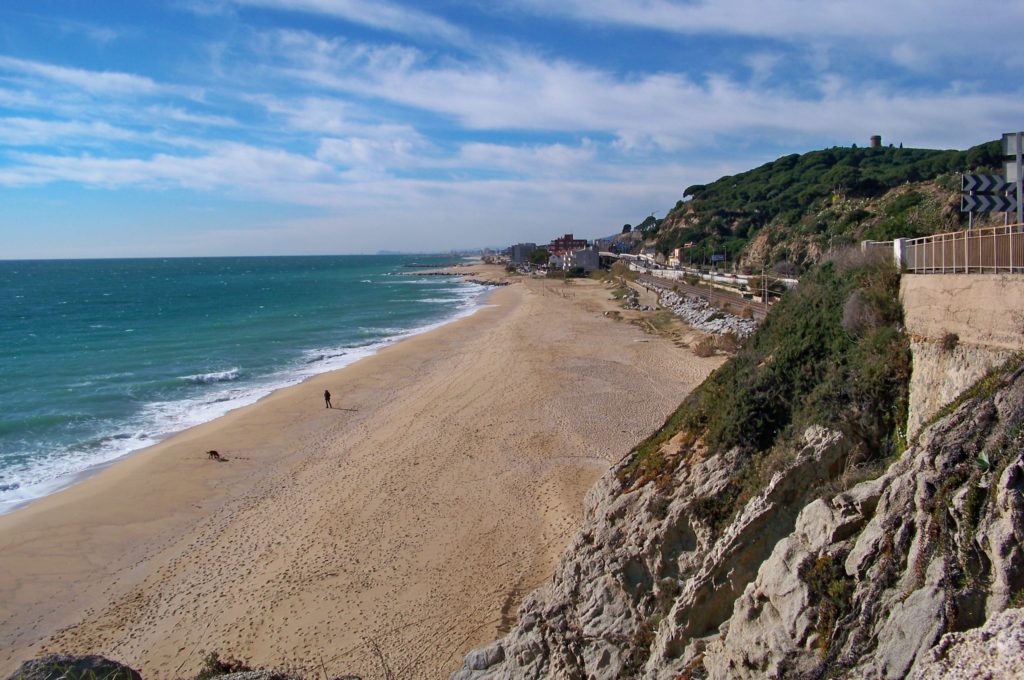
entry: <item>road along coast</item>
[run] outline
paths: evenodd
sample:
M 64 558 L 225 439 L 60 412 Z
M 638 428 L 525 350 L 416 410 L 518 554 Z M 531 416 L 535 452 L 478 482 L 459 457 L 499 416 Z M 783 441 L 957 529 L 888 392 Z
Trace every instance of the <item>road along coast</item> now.
M 511 626 L 520 597 L 546 581 L 579 522 L 584 494 L 608 466 L 654 429 L 722 359 L 695 357 L 689 350 L 603 314 L 617 306 L 601 283 L 524 279 L 493 293 L 487 307 L 468 317 L 394 345 L 339 371 L 316 377 L 141 451 L 72 487 L 0 518 L 0 671 L 9 673 L 23 660 L 47 651 L 100 653 L 138 668 L 148 680 L 191 676 L 211 650 L 258 665 L 371 676 L 381 668 L 373 646 L 402 677 L 437 678 L 458 667 L 465 652 L 498 636 Z M 335 409 L 324 409 L 323 390 L 331 390 Z M 479 267 L 479 277 L 499 276 L 498 268 Z M 206 455 L 211 448 L 227 460 L 219 462 Z

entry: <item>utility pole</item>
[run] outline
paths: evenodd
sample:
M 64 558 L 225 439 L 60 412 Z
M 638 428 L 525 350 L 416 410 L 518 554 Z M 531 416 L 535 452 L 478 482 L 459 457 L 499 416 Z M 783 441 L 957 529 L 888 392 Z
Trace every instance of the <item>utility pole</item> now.
M 768 310 L 768 297 L 767 299 L 768 291 L 767 280 L 765 274 L 765 267 L 763 264 L 762 269 L 762 281 L 763 293 L 762 297 L 764 306 L 765 313 L 767 314 Z

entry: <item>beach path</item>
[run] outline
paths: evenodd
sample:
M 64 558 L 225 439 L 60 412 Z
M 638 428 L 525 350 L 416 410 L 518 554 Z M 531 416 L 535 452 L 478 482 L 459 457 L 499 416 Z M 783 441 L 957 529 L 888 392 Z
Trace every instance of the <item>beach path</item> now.
M 262 665 L 316 673 L 380 675 L 374 644 L 399 677 L 439 678 L 458 667 L 465 652 L 508 629 L 521 597 L 547 580 L 580 520 L 584 493 L 607 468 L 656 427 L 722 359 L 695 357 L 690 350 L 602 314 L 617 307 L 602 283 L 527 279 L 493 293 L 486 308 L 465 319 L 397 343 L 358 363 L 284 390 L 119 462 L 76 486 L 0 518 L 0 671 L 47 650 L 100 653 L 137 667 L 148 680 L 191 676 L 211 650 Z M 324 409 L 322 390 L 330 389 L 336 409 Z M 217 449 L 227 462 L 209 460 L 207 449 Z

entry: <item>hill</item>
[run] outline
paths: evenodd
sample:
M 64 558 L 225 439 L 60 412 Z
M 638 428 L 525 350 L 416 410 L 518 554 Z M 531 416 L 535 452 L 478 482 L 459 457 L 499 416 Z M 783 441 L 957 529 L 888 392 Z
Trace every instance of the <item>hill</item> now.
M 685 189 L 683 196 L 661 221 L 650 216 L 637 226 L 649 244 L 665 255 L 688 242 L 695 246 L 686 253 L 697 262 L 715 253 L 727 253 L 729 261 L 751 270 L 766 266 L 801 272 L 821 260 L 826 252 L 865 239 L 885 240 L 895 237 L 915 237 L 959 228 L 967 217 L 959 212 L 960 172 L 998 173 L 1002 163 L 999 143 L 992 140 L 964 151 L 898 148 L 834 148 L 788 155 L 749 171 Z

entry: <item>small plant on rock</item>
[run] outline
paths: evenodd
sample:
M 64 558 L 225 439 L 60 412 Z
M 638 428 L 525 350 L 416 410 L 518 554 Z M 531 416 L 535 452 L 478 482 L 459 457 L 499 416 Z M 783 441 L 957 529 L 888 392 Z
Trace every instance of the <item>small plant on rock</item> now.
M 989 454 L 987 451 L 982 451 L 976 458 L 976 466 L 982 473 L 986 473 L 990 471 L 992 466 Z
M 194 680 L 209 680 L 215 677 L 231 673 L 252 671 L 253 669 L 241 661 L 232 657 L 221 659 L 217 651 L 212 651 L 205 658 L 200 672 L 196 675 Z
M 820 653 L 825 656 L 832 644 L 837 631 L 837 624 L 849 608 L 854 589 L 854 580 L 846 574 L 843 565 L 845 554 L 830 555 L 826 553 L 819 556 L 810 555 L 799 567 L 798 574 L 810 592 L 812 602 L 817 601 L 818 616 L 817 627 L 818 638 L 817 643 Z

